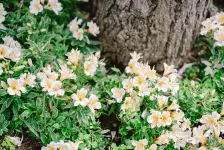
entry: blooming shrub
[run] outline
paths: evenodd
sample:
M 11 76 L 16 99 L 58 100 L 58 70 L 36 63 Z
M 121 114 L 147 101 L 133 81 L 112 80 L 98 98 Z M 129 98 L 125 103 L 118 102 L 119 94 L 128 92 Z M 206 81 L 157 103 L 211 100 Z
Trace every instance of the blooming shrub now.
M 39 0 L 33 0 L 28 2 L 5 2 L 0 4 L 0 79 L 1 83 L 0 90 L 0 136 L 5 140 L 0 140 L 1 148 L 14 149 L 22 143 L 23 139 L 12 135 L 29 136 L 40 140 L 43 145 L 42 150 L 60 149 L 73 150 L 83 149 L 81 150 L 102 150 L 107 148 L 115 150 L 123 150 L 130 149 L 139 150 L 188 149 L 211 150 L 224 149 L 224 122 L 223 118 L 224 112 L 223 96 L 224 88 L 223 58 L 224 58 L 223 50 L 224 44 L 223 33 L 224 14 L 220 13 L 202 23 L 203 27 L 201 32 L 203 36 L 198 44 L 208 48 L 210 52 L 199 65 L 198 70 L 191 74 L 192 68 L 187 71 L 183 80 L 174 65 L 164 64 L 164 74 L 157 73 L 155 69 L 146 63 L 141 61 L 142 55 L 135 52 L 131 53 L 131 58 L 123 74 L 119 69 L 113 68 L 110 74 L 106 71 L 104 62 L 97 47 L 101 43 L 90 39 L 100 34 L 99 27 L 92 21 L 88 21 L 78 13 L 76 5 L 79 1 Z M 117 131 L 109 130 L 101 120 L 104 115 L 110 120 L 112 115 L 116 116 Z M 117 138 L 119 142 L 113 140 Z

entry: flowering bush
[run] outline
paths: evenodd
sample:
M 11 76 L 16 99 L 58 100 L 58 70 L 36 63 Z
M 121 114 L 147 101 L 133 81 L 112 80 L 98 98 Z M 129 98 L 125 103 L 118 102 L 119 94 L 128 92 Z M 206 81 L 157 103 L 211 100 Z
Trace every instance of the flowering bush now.
M 1 83 L 0 90 L 0 137 L 1 149 L 14 149 L 16 145 L 20 147 L 23 139 L 12 135 L 27 136 L 38 139 L 42 142 L 42 150 L 79 150 L 102 150 L 107 148 L 115 150 L 123 150 L 130 149 L 139 150 L 188 149 L 211 150 L 224 149 L 224 122 L 223 118 L 224 112 L 223 96 L 224 74 L 222 69 L 224 56 L 223 51 L 224 43 L 222 25 L 224 21 L 223 13 L 218 14 L 202 23 L 203 27 L 201 32 L 203 36 L 199 45 L 207 46 L 211 53 L 202 62 L 199 68 L 203 66 L 204 72 L 199 71 L 202 75 L 192 77 L 191 70 L 187 71 L 183 80 L 175 67 L 164 63 L 164 74 L 158 74 L 154 68 L 141 61 L 142 55 L 135 52 L 131 53 L 131 59 L 123 74 L 118 68 L 113 68 L 110 74 L 106 71 L 104 61 L 100 57 L 97 46 L 101 42 L 90 40 L 100 33 L 98 26 L 92 21 L 88 22 L 78 13 L 76 5 L 79 1 L 37 0 L 33 0 L 29 2 L 5 2 L 0 4 L 0 79 Z M 116 130 L 109 129 L 102 120 L 105 115 L 108 121 L 115 115 Z M 10 6 L 15 6 L 7 11 Z

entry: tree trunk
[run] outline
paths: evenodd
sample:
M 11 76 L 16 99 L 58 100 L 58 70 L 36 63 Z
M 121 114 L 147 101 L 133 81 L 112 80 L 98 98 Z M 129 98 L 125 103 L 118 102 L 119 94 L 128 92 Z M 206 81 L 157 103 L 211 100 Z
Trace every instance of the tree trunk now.
M 155 65 L 157 70 L 161 71 L 163 63 L 173 64 L 178 67 L 188 60 L 193 50 L 191 50 L 193 42 L 199 33 L 202 21 L 206 18 L 207 12 L 212 0 L 93 0 L 94 11 L 96 19 L 101 31 L 100 38 L 102 42 L 101 48 L 104 55 L 111 58 L 114 62 L 118 62 L 127 65 L 130 58 L 130 53 L 134 51 L 142 53 L 145 61 L 148 61 L 150 65 Z

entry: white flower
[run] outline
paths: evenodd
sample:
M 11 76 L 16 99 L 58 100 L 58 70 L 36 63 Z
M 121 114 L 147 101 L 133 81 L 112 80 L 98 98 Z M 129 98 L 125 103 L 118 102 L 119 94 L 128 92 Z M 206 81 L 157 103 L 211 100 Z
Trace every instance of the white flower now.
M 157 150 L 157 145 L 156 144 L 152 144 L 149 148 L 148 150 Z
M 79 60 L 82 59 L 82 53 L 78 50 L 76 50 L 72 49 L 72 51 L 67 53 L 66 56 L 68 56 L 68 60 L 70 64 L 71 63 L 75 69 L 78 68 L 79 64 Z
M 148 122 L 151 126 L 153 128 L 157 126 L 157 127 L 161 127 L 162 125 L 161 114 L 162 116 L 161 112 L 157 111 L 153 111 L 152 114 L 153 115 L 148 116 L 147 120 Z
M 214 22 L 218 24 L 218 27 L 224 23 L 224 12 L 219 12 L 221 13 L 217 13 L 214 17 L 215 21 Z
M 54 11 L 57 16 L 58 14 L 62 9 L 62 6 L 60 2 L 57 0 L 48 0 L 47 8 Z
M 7 90 L 8 94 L 11 95 L 15 95 L 19 96 L 21 95 L 21 91 L 22 93 L 26 92 L 26 90 L 23 86 L 23 82 L 21 80 L 17 80 L 13 78 L 9 78 L 8 77 L 7 82 L 9 86 Z
M 137 86 L 138 88 L 144 84 L 146 84 L 146 77 L 144 76 L 137 76 L 135 77 L 134 78 L 134 86 Z
M 71 96 L 74 102 L 74 106 L 76 106 L 80 105 L 84 107 L 89 103 L 89 99 L 87 97 L 86 99 L 87 91 L 85 88 L 81 88 L 83 89 L 78 90 L 76 94 L 72 94 L 72 96 Z
M 122 88 L 113 88 L 112 90 L 111 88 L 112 96 L 115 100 L 116 99 L 117 102 L 120 103 L 122 101 L 123 97 L 125 94 L 125 90 Z
M 88 21 L 87 25 L 89 28 L 88 27 L 88 32 L 95 36 L 100 33 L 99 28 L 96 24 L 97 23 L 93 23 L 93 21 L 89 22 Z
M 78 40 L 83 40 L 84 35 L 83 37 L 84 30 L 81 28 L 80 27 L 77 31 L 73 32 L 73 37 Z
M 10 48 L 7 46 L 0 44 L 0 59 L 7 58 L 9 57 L 10 52 Z
M 123 87 L 127 92 L 131 92 L 133 90 L 133 86 L 134 82 L 133 84 L 133 79 L 129 78 L 128 79 L 124 79 L 122 82 Z
M 163 77 L 159 79 L 156 85 L 156 88 L 160 91 L 166 92 L 169 88 L 169 79 L 167 77 Z
M 159 109 L 161 109 L 167 105 L 168 101 L 168 97 L 159 95 L 157 99 L 157 101 Z
M 150 90 L 151 92 L 150 88 L 149 88 L 147 83 L 144 83 L 146 84 L 141 84 L 143 85 L 139 86 L 139 90 L 138 95 L 144 97 L 145 96 L 149 96 L 150 94 Z
M 73 34 L 73 32 L 77 32 L 78 28 L 79 30 L 79 25 L 81 25 L 82 21 L 81 19 L 76 18 L 72 20 L 69 25 L 69 29 Z
M 170 143 L 169 142 L 169 137 L 168 133 L 164 133 L 166 134 L 163 134 L 156 138 L 155 144 L 162 145 Z
M 42 79 L 40 84 L 41 86 L 42 88 L 43 86 L 43 91 L 47 91 L 51 88 L 54 81 L 54 80 L 47 78 L 43 78 L 45 79 Z
M 84 73 L 88 76 L 94 76 L 95 73 L 97 69 L 97 66 L 89 61 L 85 61 L 87 62 L 84 62 Z
M 132 108 L 133 103 L 133 99 L 132 101 L 131 97 L 126 97 L 124 103 L 123 105 L 122 103 L 121 110 L 124 110 L 122 111 Z
M 28 73 L 29 74 L 25 73 L 20 75 L 20 79 L 22 80 L 24 85 L 28 85 L 32 87 L 35 87 L 33 86 L 37 83 L 35 82 L 36 76 L 35 75 Z
M 48 94 L 52 96 L 54 95 L 55 96 L 63 96 L 65 91 L 64 90 L 63 88 L 62 90 L 62 83 L 59 81 L 54 81 L 52 84 L 50 89 L 48 89 Z
M 40 0 L 32 0 L 29 7 L 30 13 L 37 15 L 39 13 L 43 11 L 43 7 L 40 3 Z
M 171 114 L 171 118 L 176 121 L 178 122 L 182 122 L 184 117 L 184 112 L 180 110 L 175 110 L 177 111 L 173 111 Z
M 71 150 L 78 150 L 79 145 L 84 142 L 82 141 L 78 141 L 74 143 L 70 141 L 69 140 L 70 147 L 71 145 Z
M 175 144 L 174 145 L 175 148 L 180 149 L 180 147 L 185 147 L 186 145 L 189 141 L 191 137 L 191 133 L 192 134 L 190 130 L 184 130 L 181 128 L 176 124 L 172 126 L 172 130 L 169 134 L 169 138 L 173 140 Z
M 90 94 L 88 106 L 94 114 L 95 110 L 96 109 L 100 109 L 101 107 L 101 103 L 99 101 L 97 96 L 93 94 L 91 96 Z
M 202 143 L 203 145 L 206 144 L 207 138 L 208 136 L 209 138 L 209 132 L 205 133 L 205 131 L 206 127 L 204 126 L 200 126 L 198 127 L 194 127 L 193 130 L 193 135 L 190 139 L 190 143 L 195 144 L 197 144 Z
M 209 32 L 211 31 L 212 21 L 209 17 L 208 19 L 206 19 L 203 23 L 202 21 L 203 28 L 202 28 L 200 33 L 201 35 L 205 35 Z
M 12 137 L 8 136 L 8 137 L 13 144 L 15 144 L 15 145 L 20 147 L 22 142 L 22 139 L 19 137 Z
M 171 111 L 169 110 L 175 110 L 179 109 L 179 105 L 177 104 L 177 100 L 173 100 L 172 104 L 165 110 Z
M 212 112 L 211 116 L 210 114 L 208 115 L 203 115 L 201 119 L 200 118 L 200 123 L 201 123 L 207 126 L 208 127 L 212 127 L 212 126 L 217 124 L 217 122 L 220 118 L 220 114 L 219 114 L 216 112 Z
M 163 111 L 161 116 L 161 120 L 162 126 L 167 126 L 171 125 L 172 121 L 172 120 L 170 116 L 170 112 L 168 111 Z
M 136 147 L 135 148 L 134 150 L 144 150 L 145 146 L 147 146 L 148 142 L 148 140 L 147 139 L 143 139 L 138 141 L 134 141 L 133 140 L 132 145 Z
M 219 30 L 217 30 L 214 34 L 214 39 L 216 40 L 215 45 L 220 46 L 224 46 L 224 27 L 220 27 Z
M 59 72 L 61 73 L 60 76 L 60 80 L 62 81 L 66 79 L 76 79 L 75 73 L 74 75 L 71 70 L 64 64 L 62 65 L 60 65 L 61 70 L 60 68 Z
M 177 71 L 174 67 L 174 65 L 170 65 L 170 66 L 165 63 L 164 64 L 164 71 L 163 75 L 166 76 L 167 76 L 173 73 L 177 73 Z

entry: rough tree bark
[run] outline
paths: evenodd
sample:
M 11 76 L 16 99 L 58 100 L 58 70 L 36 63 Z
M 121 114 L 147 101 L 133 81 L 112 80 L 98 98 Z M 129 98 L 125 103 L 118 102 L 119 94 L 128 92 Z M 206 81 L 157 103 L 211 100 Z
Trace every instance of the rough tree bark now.
M 145 60 L 149 62 L 149 64 L 156 66 L 157 70 L 161 71 L 163 62 L 167 62 L 169 64 L 175 64 L 177 67 L 181 65 L 190 57 L 192 45 L 193 42 L 199 33 L 200 29 L 201 23 L 206 17 L 208 9 L 211 3 L 211 0 L 93 0 L 93 10 L 95 14 L 95 18 L 101 30 L 100 39 L 102 42 L 101 48 L 105 56 L 112 58 L 113 61 L 118 61 L 126 66 L 130 58 L 130 52 L 136 51 L 142 53 Z

